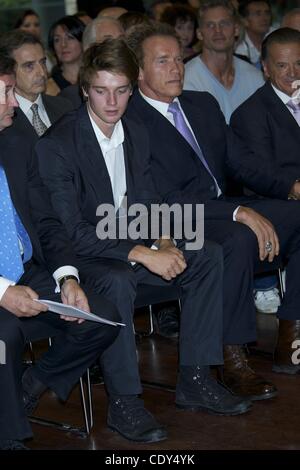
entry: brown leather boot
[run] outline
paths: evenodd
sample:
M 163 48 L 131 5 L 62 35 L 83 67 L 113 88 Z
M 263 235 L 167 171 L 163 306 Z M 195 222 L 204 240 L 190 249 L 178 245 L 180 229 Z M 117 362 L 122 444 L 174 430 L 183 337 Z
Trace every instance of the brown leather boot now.
M 293 375 L 299 373 L 300 373 L 300 364 L 294 364 L 292 361 L 292 356 L 296 351 L 296 349 L 292 347 L 294 340 L 300 340 L 300 320 L 289 320 L 279 319 L 279 327 L 277 344 L 274 355 L 274 364 L 272 370 L 277 373 L 284 373 Z
M 220 379 L 224 384 L 233 394 L 248 398 L 252 400 L 263 400 L 275 397 L 277 394 L 277 390 L 274 385 L 255 373 L 248 364 L 245 349 L 242 345 L 226 345 L 224 348 L 224 364 L 223 369 L 220 373 Z

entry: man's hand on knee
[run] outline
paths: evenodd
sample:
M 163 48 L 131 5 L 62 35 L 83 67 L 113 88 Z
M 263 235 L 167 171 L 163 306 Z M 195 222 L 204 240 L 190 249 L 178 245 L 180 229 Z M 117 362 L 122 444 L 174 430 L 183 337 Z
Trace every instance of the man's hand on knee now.
M 268 258 L 269 262 L 273 261 L 275 256 L 278 256 L 280 248 L 279 240 L 274 227 L 270 221 L 254 210 L 250 208 L 246 207 L 240 206 L 236 215 L 236 221 L 244 224 L 248 226 L 256 235 L 259 247 L 259 255 L 261 262 L 267 258 Z

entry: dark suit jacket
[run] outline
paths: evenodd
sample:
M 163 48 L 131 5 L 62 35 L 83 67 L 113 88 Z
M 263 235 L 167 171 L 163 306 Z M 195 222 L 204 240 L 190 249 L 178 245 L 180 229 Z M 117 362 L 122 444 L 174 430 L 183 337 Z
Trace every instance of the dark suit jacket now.
M 13 203 L 29 235 L 33 248 L 33 256 L 36 261 L 41 264 L 45 263 L 51 274 L 59 267 L 65 265 L 71 265 L 76 266 L 76 258 L 70 248 L 70 244 L 67 238 L 65 231 L 53 211 L 47 189 L 43 184 L 38 172 L 38 166 L 32 155 L 30 144 L 23 136 L 15 134 L 14 139 L 11 139 L 10 134 L 5 130 L 0 133 L 0 163 L 4 168 L 8 182 Z
M 96 234 L 96 227 L 101 218 L 96 215 L 97 207 L 101 204 L 114 204 L 109 174 L 87 112 L 86 105 L 63 117 L 56 125 L 52 126 L 38 142 L 36 146 L 36 151 L 39 158 L 40 172 L 51 193 L 53 206 L 64 223 L 78 255 L 93 260 L 100 257 L 114 258 L 127 261 L 128 254 L 135 245 L 142 241 L 99 239 Z M 148 206 L 152 203 L 159 203 L 160 199 L 154 188 L 149 169 L 149 146 L 147 134 L 143 127 L 124 119 L 123 123 L 125 138 L 123 146 L 125 159 L 128 206 L 135 203 L 142 203 Z
M 262 162 L 275 170 L 278 174 L 282 173 L 292 180 L 293 182 L 300 177 L 300 128 L 293 116 L 274 91 L 270 83 L 266 83 L 263 87 L 258 90 L 237 109 L 233 114 L 231 120 L 231 126 L 234 132 L 246 143 Z
M 140 93 L 136 91 L 130 101 L 126 116 L 144 123 L 149 133 L 151 149 L 151 169 L 153 173 L 153 179 L 160 189 L 164 190 L 163 194 L 168 202 L 195 203 L 205 202 L 205 218 L 220 219 L 232 219 L 232 214 L 237 205 L 236 201 L 231 201 L 217 198 L 214 182 L 193 150 L 186 141 L 171 123 L 141 97 Z M 288 193 L 291 186 L 289 180 L 271 170 L 267 172 L 263 165 L 259 165 L 257 160 L 248 149 L 235 137 L 226 124 L 217 102 L 209 93 L 203 92 L 184 91 L 179 97 L 180 103 L 198 141 L 207 162 L 223 193 L 226 194 L 228 177 L 263 195 L 271 197 L 287 198 Z
M 73 109 L 72 104 L 66 99 L 59 97 L 55 96 L 51 96 L 43 94 L 42 99 L 51 124 L 55 123 L 61 117 L 65 114 Z M 16 108 L 12 126 L 8 130 L 11 135 L 16 131 L 24 135 L 34 143 L 38 140 L 39 137 L 31 124 L 23 112 L 20 108 Z

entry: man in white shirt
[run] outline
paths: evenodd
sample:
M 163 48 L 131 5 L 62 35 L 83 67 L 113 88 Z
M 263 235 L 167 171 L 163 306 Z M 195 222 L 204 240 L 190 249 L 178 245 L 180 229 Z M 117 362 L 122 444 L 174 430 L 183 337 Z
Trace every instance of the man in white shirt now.
M 123 200 L 126 195 L 129 211 L 137 204 L 143 204 L 150 216 L 152 205 L 161 201 L 149 170 L 149 137 L 143 126 L 123 117 L 134 84 L 139 74 L 135 56 L 122 39 L 111 39 L 90 47 L 85 53 L 79 79 L 87 102 L 82 107 L 60 120 L 36 145 L 41 174 L 50 191 L 53 205 L 65 226 L 77 254 L 84 278 L 96 288 L 98 292 L 114 300 L 128 328 L 122 330 L 117 340 L 102 359 L 105 382 L 110 384 L 108 425 L 128 439 L 145 442 L 155 442 L 166 438 L 166 432 L 144 407 L 138 396 L 142 391 L 139 376 L 134 335 L 130 327 L 134 311 L 134 302 L 141 283 L 156 286 L 166 286 L 168 281 L 182 287 L 180 298 L 182 307 L 179 347 L 179 373 L 176 392 L 176 404 L 184 409 L 207 410 L 220 414 L 230 414 L 243 413 L 249 409 L 249 403 L 224 391 L 210 374 L 209 365 L 222 362 L 222 294 L 219 290 L 222 273 L 219 246 L 207 242 L 201 250 L 187 251 L 183 249 L 184 240 L 178 240 L 176 248 L 169 235 L 152 241 L 147 226 L 142 224 L 142 230 L 146 229 L 146 235 L 134 237 L 129 234 L 124 237 L 117 233 L 106 236 L 100 229 L 105 220 L 103 216 L 103 205 L 112 213 L 111 220 L 121 225 L 128 214 Z M 125 419 L 119 417 L 121 409 Z
M 212 2 L 204 2 L 199 9 L 198 14 L 198 24 L 197 35 L 202 44 L 202 50 L 201 54 L 188 62 L 185 67 L 184 90 L 206 91 L 212 94 L 218 102 L 228 124 L 232 112 L 253 93 L 264 84 L 263 74 L 245 61 L 233 56 L 235 39 L 239 33 L 239 29 L 236 11 L 230 1 L 224 0 L 215 0 Z
M 236 110 L 231 119 L 231 127 L 239 138 L 248 145 L 253 152 L 253 156 L 259 158 L 263 166 L 267 164 L 273 171 L 292 182 L 290 193 L 290 199 L 300 200 L 300 161 L 299 157 L 300 139 L 300 31 L 288 28 L 281 28 L 270 34 L 264 41 L 262 47 L 262 60 L 265 74 L 268 79 L 267 83 Z M 300 321 L 292 321 L 288 318 L 280 320 L 280 346 L 277 351 L 277 361 L 281 366 L 282 371 L 286 370 L 292 372 L 297 370 L 297 366 L 291 364 L 292 344 L 294 340 L 299 339 L 300 333 Z M 276 368 L 280 371 L 280 367 Z
M 72 109 L 71 103 L 67 100 L 60 97 L 45 95 L 48 76 L 46 66 L 46 58 L 45 51 L 42 44 L 39 39 L 24 31 L 15 30 L 7 33 L 1 37 L 1 47 L 5 50 L 7 55 L 16 61 L 16 86 L 15 91 L 16 97 L 19 107 L 16 112 L 13 124 L 10 130 L 11 135 L 15 131 L 21 131 L 27 137 L 34 142 L 55 122 L 64 114 Z
M 0 340 L 5 354 L 0 359 L 0 387 L 1 391 L 0 410 L 0 450 L 19 450 L 26 449 L 22 441 L 31 437 L 32 433 L 26 414 L 31 414 L 38 402 L 39 396 L 48 388 L 52 389 L 61 399 L 66 400 L 72 388 L 86 370 L 114 340 L 119 329 L 67 317 L 60 317 L 54 313 L 47 312 L 48 307 L 35 301 L 39 298 L 53 300 L 89 311 L 89 302 L 93 312 L 103 315 L 108 319 L 118 321 L 119 317 L 115 307 L 105 299 L 93 294 L 87 298 L 79 284 L 78 264 L 62 226 L 53 212 L 47 192 L 39 177 L 37 167 L 32 158 L 29 143 L 16 133 L 13 140 L 5 129 L 11 126 L 14 110 L 18 105 L 14 95 L 15 79 L 14 72 L 15 62 L 0 51 L 0 261 Z M 24 347 L 27 342 L 45 338 L 54 336 L 55 340 L 48 352 L 22 375 L 22 359 Z
M 261 71 L 261 63 L 260 59 L 261 53 L 261 45 L 264 38 L 269 31 L 270 31 L 272 18 L 271 6 L 269 0 L 242 0 L 239 5 L 238 12 L 242 19 L 245 30 L 245 36 L 243 40 L 236 48 L 235 52 L 248 58 L 252 64 L 256 66 Z

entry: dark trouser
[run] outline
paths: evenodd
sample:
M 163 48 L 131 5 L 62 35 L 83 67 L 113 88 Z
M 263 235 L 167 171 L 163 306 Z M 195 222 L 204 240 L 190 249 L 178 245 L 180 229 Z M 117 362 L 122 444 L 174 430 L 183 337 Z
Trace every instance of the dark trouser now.
M 188 266 L 186 270 L 172 282 L 181 286 L 181 303 L 182 307 L 179 352 L 179 361 L 181 365 L 202 365 L 219 364 L 223 362 L 222 349 L 222 249 L 209 241 L 201 251 L 184 251 Z M 106 386 L 110 394 L 138 394 L 142 392 L 139 376 L 133 327 L 134 302 L 139 284 L 147 284 L 155 286 L 161 286 L 170 284 L 157 276 L 152 274 L 142 266 L 132 267 L 129 263 L 108 259 L 102 259 L 95 262 L 88 260 L 81 260 L 81 276 L 102 295 L 114 302 L 118 309 L 127 328 L 122 329 L 116 341 L 105 352 L 102 356 L 102 365 Z
M 114 340 L 120 328 L 87 321 L 81 324 L 63 321 L 56 313 L 42 313 L 35 317 L 25 318 L 19 318 L 0 307 L 0 339 L 6 343 L 6 363 L 0 365 L 0 388 L 1 392 L 0 409 L 0 439 L 17 439 L 22 440 L 31 436 L 32 432 L 23 407 L 21 382 L 22 368 L 22 359 L 25 343 L 49 337 L 56 336 L 52 347 L 46 352 L 34 367 L 36 377 L 55 392 L 61 399 L 65 400 L 73 387 L 86 370 L 103 352 Z M 60 295 L 54 294 L 55 284 L 50 274 L 31 262 L 18 284 L 27 285 L 37 292 L 40 298 L 61 301 Z M 97 295 L 92 294 L 88 296 L 91 309 L 94 313 L 114 321 L 121 321 L 116 309 L 111 303 Z
M 277 258 L 271 265 L 268 261 L 260 262 L 259 257 L 257 239 L 253 231 L 244 225 L 233 221 L 207 220 L 205 224 L 205 237 L 222 245 L 224 254 L 224 344 L 242 344 L 256 340 L 256 319 L 253 295 L 253 277 L 255 273 L 271 270 L 280 264 Z M 286 282 L 286 291 L 282 305 L 279 309 L 278 314 L 279 318 L 294 320 L 300 318 L 300 279 L 299 275 L 300 257 L 300 203 L 296 201 L 263 200 L 265 199 L 249 200 L 244 199 L 236 203 L 249 206 L 270 220 L 274 226 L 280 241 L 280 257 L 286 264 L 287 275 Z

